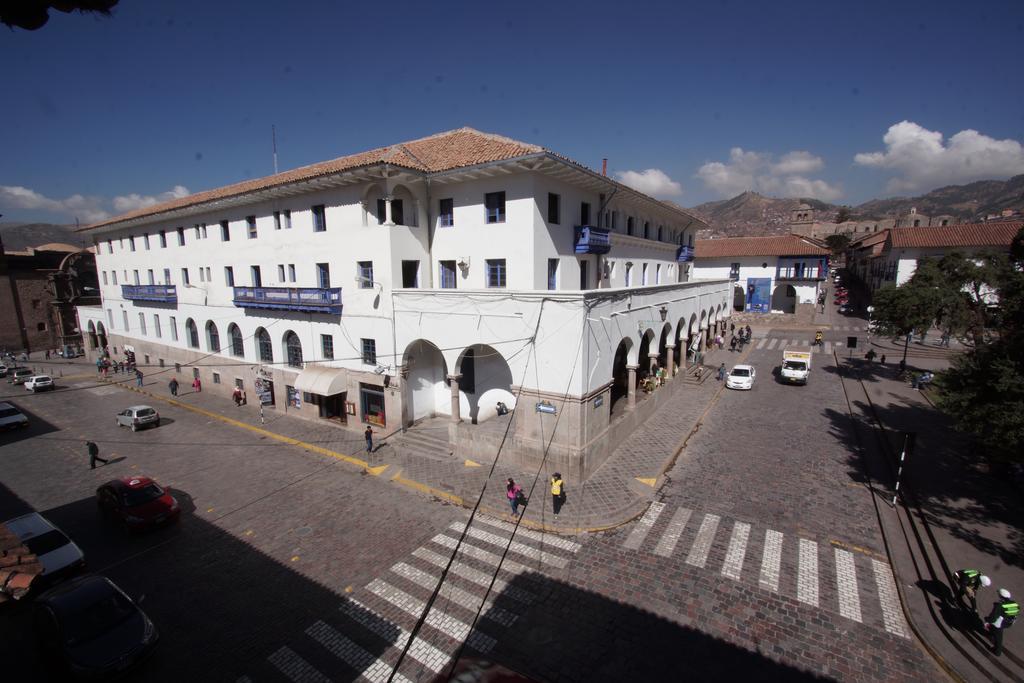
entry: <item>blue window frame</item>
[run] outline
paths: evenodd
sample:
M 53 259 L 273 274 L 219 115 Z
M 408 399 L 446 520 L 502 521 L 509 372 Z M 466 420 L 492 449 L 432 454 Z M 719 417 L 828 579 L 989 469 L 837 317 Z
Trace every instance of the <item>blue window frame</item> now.
M 506 259 L 489 259 L 486 261 L 487 273 L 487 287 L 502 288 L 506 287 L 507 278 Z
M 454 201 L 451 197 L 445 199 L 441 199 L 439 203 L 439 210 L 438 223 L 440 227 L 452 227 L 454 224 Z
M 360 281 L 359 288 L 373 288 L 373 265 L 372 261 L 360 261 L 357 265 Z
M 440 288 L 456 288 L 456 265 L 455 261 L 449 260 L 439 262 L 440 276 Z
M 505 192 L 485 193 L 486 223 L 500 223 L 505 222 L 506 216 L 506 207 Z
M 314 232 L 322 232 L 327 230 L 326 224 L 325 205 L 316 205 L 311 208 L 313 219 Z
M 553 290 L 557 289 L 557 274 L 559 261 L 556 259 L 548 259 L 547 278 L 547 290 Z

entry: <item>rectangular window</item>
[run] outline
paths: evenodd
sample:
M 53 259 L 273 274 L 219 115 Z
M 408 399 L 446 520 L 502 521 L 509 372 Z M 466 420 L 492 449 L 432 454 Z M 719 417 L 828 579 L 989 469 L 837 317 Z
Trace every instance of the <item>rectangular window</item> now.
M 280 211 L 273 211 L 274 229 L 279 231 L 281 228 L 281 215 Z
M 740 263 L 736 262 L 730 264 L 730 279 L 733 281 L 738 281 L 740 274 Z
M 155 336 L 159 339 L 162 335 L 162 332 L 160 319 L 158 314 L 153 314 L 153 320 Z
M 167 285 L 171 285 L 171 272 L 169 268 L 163 268 L 163 276 L 164 280 L 163 284 Z
M 557 258 L 549 258 L 547 262 L 547 290 L 557 290 L 557 277 L 559 261 Z
M 126 332 L 129 331 L 129 319 L 127 310 L 122 310 L 122 316 L 124 329 Z
M 585 290 L 589 289 L 589 263 L 585 258 L 579 261 L 580 277 L 580 289 Z
M 454 225 L 454 202 L 453 198 L 446 198 L 439 201 L 439 212 L 438 223 L 440 227 L 450 227 Z
M 386 200 L 383 198 L 378 198 L 376 202 L 376 216 L 378 225 L 383 225 L 386 221 Z
M 325 210 L 325 205 L 316 205 L 311 208 L 313 219 L 313 226 L 314 232 L 323 232 L 327 230 Z
M 560 195 L 552 193 L 548 193 L 548 223 L 556 225 L 560 223 Z
M 167 248 L 166 232 L 165 230 L 159 230 L 159 243 L 161 248 Z
M 258 235 L 257 231 L 256 218 L 255 216 L 246 216 L 247 231 L 248 239 L 256 239 Z
M 212 383 L 215 384 L 221 384 L 221 376 L 219 372 L 213 372 L 212 375 Z
M 419 260 L 402 260 L 402 286 L 405 288 L 418 288 Z
M 178 243 L 179 246 L 185 246 L 185 240 L 184 229 L 185 228 L 181 227 L 176 228 Z
M 169 319 L 169 328 L 172 340 L 177 342 L 178 338 L 178 334 L 176 324 L 176 318 L 172 315 Z
M 114 328 L 114 324 L 113 313 L 111 309 L 107 309 L 108 326 L 112 329 Z
M 143 312 L 138 312 L 139 328 L 142 335 L 146 334 L 146 327 L 145 316 Z
M 107 243 L 108 250 L 108 254 L 112 254 L 113 253 L 113 249 L 112 240 L 108 240 Z
M 190 284 L 189 272 L 188 268 L 182 268 L 181 270 L 182 278 L 181 278 L 183 286 L 189 286 Z
M 657 266 L 656 264 L 655 279 L 655 284 L 660 284 L 661 280 L 661 266 L 659 263 Z
M 154 272 L 152 269 L 148 269 L 147 272 L 147 276 L 148 284 L 150 285 L 154 285 L 155 283 L 155 277 Z
M 256 287 L 262 287 L 261 269 L 259 265 L 250 266 L 251 286 Z
M 363 364 L 372 365 L 376 365 L 376 350 L 375 339 L 361 339 L 362 359 Z
M 150 365 L 150 358 L 149 354 L 145 354 L 144 357 L 144 362 L 146 366 Z
M 204 267 L 199 267 L 200 282 L 205 282 L 206 280 Z
M 452 260 L 444 260 L 439 262 L 440 288 L 456 288 L 456 262 Z
M 292 229 L 291 210 L 283 210 L 284 222 L 284 229 Z
M 505 192 L 485 193 L 486 223 L 501 223 L 505 221 L 506 213 L 506 207 Z
M 129 236 L 129 243 L 130 251 L 133 251 L 132 252 L 136 251 L 135 240 L 134 236 Z
M 221 240 L 225 242 L 230 240 L 230 235 L 229 222 L 226 220 L 220 222 Z
M 148 233 L 144 233 L 143 237 L 144 245 L 145 250 L 150 250 L 150 242 L 149 235 Z
M 140 285 L 139 271 L 137 270 L 133 270 L 133 284 L 137 286 Z
M 207 224 L 203 222 L 200 226 L 200 235 L 201 239 L 207 239 L 208 235 L 207 228 Z
M 111 270 L 112 283 L 114 286 L 118 285 L 118 280 L 116 270 L 112 271 Z
M 317 263 L 316 265 L 317 287 L 324 289 L 330 288 L 330 271 L 328 263 Z
M 288 281 L 292 283 L 296 283 L 296 269 L 295 264 L 288 264 Z
M 632 282 L 632 271 L 633 263 L 627 263 L 625 267 L 625 286 L 627 287 L 631 286 Z
M 359 288 L 373 288 L 373 265 L 372 261 L 360 261 L 357 265 L 357 273 L 360 280 Z
M 642 283 L 641 281 L 642 286 L 646 286 L 648 283 L 648 264 L 644 263 L 642 266 Z
M 590 204 L 587 202 L 581 202 L 580 209 L 580 225 L 586 226 L 590 225 L 591 218 L 590 213 Z
M 286 282 L 285 275 L 285 268 L 284 264 L 278 264 L 278 278 L 279 282 Z
M 502 288 L 506 286 L 507 272 L 505 259 L 486 259 L 487 287 Z
M 102 271 L 102 279 L 103 285 L 107 285 L 108 283 L 108 276 L 106 271 Z
M 325 359 L 334 359 L 333 335 L 321 334 L 322 357 Z
M 197 240 L 201 239 L 202 235 L 201 234 L 200 224 L 196 223 L 193 227 L 194 231 L 194 235 L 196 239 Z
M 233 270 L 233 266 L 225 266 L 224 271 L 225 280 L 225 284 L 230 287 L 234 287 L 235 285 Z

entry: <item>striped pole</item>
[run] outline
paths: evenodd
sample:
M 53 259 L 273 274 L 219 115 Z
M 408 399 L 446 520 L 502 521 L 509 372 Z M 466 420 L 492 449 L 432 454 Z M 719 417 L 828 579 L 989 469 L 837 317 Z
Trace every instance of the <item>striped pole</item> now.
M 895 507 L 899 492 L 904 463 L 906 456 L 913 448 L 915 437 L 915 432 L 904 432 L 904 441 L 902 451 L 900 455 L 899 465 L 897 473 L 893 499 L 891 506 Z

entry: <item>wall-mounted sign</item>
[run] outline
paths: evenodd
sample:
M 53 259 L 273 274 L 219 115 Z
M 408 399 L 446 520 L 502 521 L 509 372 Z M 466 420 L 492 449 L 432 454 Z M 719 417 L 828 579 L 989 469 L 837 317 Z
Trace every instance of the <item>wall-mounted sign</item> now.
M 556 414 L 556 407 L 548 401 L 543 401 L 536 404 L 536 411 L 542 413 L 552 414 Z
M 602 396 L 598 396 L 594 399 L 593 404 L 594 408 L 596 409 L 603 405 L 604 401 Z
M 272 379 L 273 377 L 271 370 L 263 367 L 256 367 L 256 376 L 265 379 Z

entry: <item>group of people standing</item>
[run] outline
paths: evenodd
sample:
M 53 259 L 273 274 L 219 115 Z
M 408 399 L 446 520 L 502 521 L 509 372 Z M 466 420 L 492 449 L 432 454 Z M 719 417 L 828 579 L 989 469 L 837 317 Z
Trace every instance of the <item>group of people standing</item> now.
M 565 484 L 560 473 L 556 471 L 550 479 L 553 515 L 558 516 L 566 500 Z M 518 515 L 520 506 L 526 507 L 528 500 L 521 486 L 516 483 L 513 478 L 508 478 L 506 484 L 506 495 L 513 515 Z
M 996 656 L 1002 655 L 1003 645 L 1003 631 L 1013 625 L 1020 611 L 1019 604 L 1013 600 L 1010 591 L 1001 587 L 998 591 L 998 599 L 994 604 L 989 614 L 983 621 L 984 630 L 993 639 L 993 651 Z M 957 598 L 962 607 L 965 599 L 970 603 L 971 612 L 977 617 L 977 595 L 978 591 L 991 585 L 991 580 L 977 569 L 961 569 L 954 573 L 957 583 Z
M 752 331 L 749 325 L 739 328 L 738 332 L 734 323 L 730 323 L 730 333 L 731 337 L 729 343 L 730 351 L 735 351 L 744 344 L 750 342 L 752 335 Z

